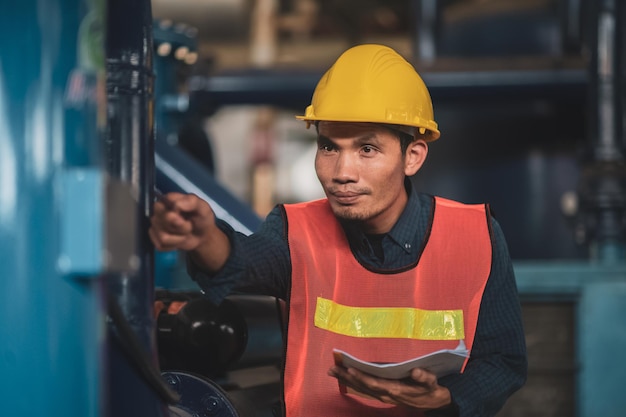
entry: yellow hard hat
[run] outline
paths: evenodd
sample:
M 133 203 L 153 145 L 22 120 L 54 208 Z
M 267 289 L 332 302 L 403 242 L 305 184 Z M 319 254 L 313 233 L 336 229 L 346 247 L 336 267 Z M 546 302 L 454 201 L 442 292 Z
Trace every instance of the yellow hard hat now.
M 387 46 L 372 44 L 354 46 L 343 53 L 319 81 L 313 95 L 311 104 L 305 109 L 305 115 L 295 117 L 308 122 L 307 126 L 317 121 L 367 122 L 398 125 L 408 127 L 418 131 L 429 141 L 437 140 L 440 135 L 434 116 L 431 98 L 426 86 L 414 67 L 395 51 Z

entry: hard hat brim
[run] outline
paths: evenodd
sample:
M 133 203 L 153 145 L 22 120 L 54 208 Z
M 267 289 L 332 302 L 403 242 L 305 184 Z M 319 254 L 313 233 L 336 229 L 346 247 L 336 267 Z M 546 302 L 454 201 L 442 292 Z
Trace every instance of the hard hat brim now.
M 398 126 L 404 126 L 414 128 L 419 132 L 421 137 L 425 139 L 428 142 L 432 142 L 440 138 L 440 132 L 438 129 L 437 123 L 433 121 L 427 121 L 423 123 L 409 124 L 402 124 L 392 123 L 387 120 L 375 120 L 351 119 L 343 118 L 339 119 L 335 119 L 319 117 L 313 117 L 302 115 L 296 115 L 295 118 L 306 122 L 307 123 L 306 127 L 309 128 L 311 124 L 322 121 L 333 122 L 360 123 L 370 123 L 387 125 L 392 124 Z M 417 137 L 415 133 L 412 134 Z

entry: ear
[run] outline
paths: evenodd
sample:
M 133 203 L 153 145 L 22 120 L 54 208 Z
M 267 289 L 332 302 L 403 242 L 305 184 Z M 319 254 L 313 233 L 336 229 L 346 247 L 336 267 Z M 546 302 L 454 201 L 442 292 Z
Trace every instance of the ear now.
M 422 166 L 426 159 L 428 152 L 428 145 L 425 140 L 421 139 L 417 139 L 411 143 L 407 149 L 405 156 L 405 163 L 404 170 L 406 176 L 411 176 L 418 172 Z

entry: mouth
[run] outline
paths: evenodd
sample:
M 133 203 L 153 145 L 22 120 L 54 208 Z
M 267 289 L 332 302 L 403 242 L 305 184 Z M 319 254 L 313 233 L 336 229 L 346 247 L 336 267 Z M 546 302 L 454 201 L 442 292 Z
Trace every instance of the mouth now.
M 352 192 L 335 191 L 330 193 L 333 199 L 338 203 L 342 205 L 348 205 L 355 204 L 359 198 L 363 195 L 362 193 Z

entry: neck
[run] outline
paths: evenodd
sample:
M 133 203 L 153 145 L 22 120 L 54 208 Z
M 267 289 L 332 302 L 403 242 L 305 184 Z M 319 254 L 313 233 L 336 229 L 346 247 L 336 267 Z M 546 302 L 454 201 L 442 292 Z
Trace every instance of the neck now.
M 369 234 L 384 234 L 389 232 L 397 222 L 405 208 L 407 204 L 408 198 L 407 193 L 402 193 L 398 200 L 386 210 L 382 212 L 370 219 L 361 223 L 361 227 L 364 233 Z

